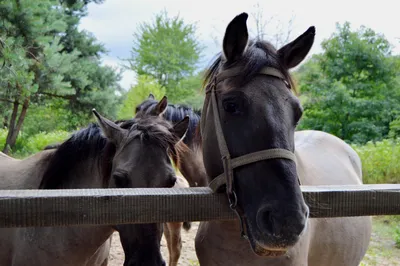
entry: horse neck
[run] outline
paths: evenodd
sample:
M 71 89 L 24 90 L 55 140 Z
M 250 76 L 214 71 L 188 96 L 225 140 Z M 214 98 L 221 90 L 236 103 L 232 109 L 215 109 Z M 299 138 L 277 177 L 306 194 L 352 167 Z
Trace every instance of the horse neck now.
M 186 117 L 184 116 L 189 116 L 189 123 L 188 130 L 185 137 L 183 141 L 189 148 L 194 149 L 196 145 L 198 145 L 199 141 L 197 135 L 197 130 L 201 116 L 201 113 L 195 111 L 191 108 L 185 108 L 169 104 L 168 108 L 164 114 L 164 118 L 169 121 L 176 123 L 180 121 Z
M 138 262 L 145 264 L 154 265 L 158 265 L 161 260 L 162 262 L 162 256 L 160 250 L 160 243 L 162 235 L 161 224 L 127 224 L 125 225 L 117 225 L 115 228 L 119 233 L 121 245 L 122 245 L 125 255 L 125 264 L 129 265 L 134 264 Z
M 207 176 L 206 171 L 204 166 L 203 157 L 201 146 L 194 143 L 191 148 L 184 151 L 181 153 L 177 166 L 179 170 L 189 183 L 191 187 L 200 186 L 200 187 L 207 186 Z
M 80 162 L 74 169 L 70 171 L 70 177 L 67 183 L 64 188 L 104 188 L 107 186 L 105 178 L 106 173 L 103 168 L 105 163 L 102 155 L 98 153 L 95 157 L 89 158 Z

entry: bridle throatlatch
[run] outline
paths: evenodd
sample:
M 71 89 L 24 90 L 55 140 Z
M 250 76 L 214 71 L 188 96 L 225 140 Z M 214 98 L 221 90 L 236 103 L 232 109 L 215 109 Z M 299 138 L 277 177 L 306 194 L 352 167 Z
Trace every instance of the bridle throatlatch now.
M 214 120 L 214 124 L 224 172 L 216 177 L 209 183 L 209 187 L 216 193 L 222 185 L 226 185 L 226 191 L 230 206 L 230 207 L 236 214 L 240 220 L 241 232 L 241 236 L 246 239 L 248 239 L 245 228 L 242 211 L 237 208 L 237 196 L 234 187 L 234 174 L 233 170 L 241 166 L 264 160 L 275 159 L 287 159 L 296 162 L 295 154 L 289 150 L 277 148 L 263 150 L 243 155 L 235 158 L 231 158 L 222 129 L 217 101 L 216 88 L 218 83 L 226 79 L 241 74 L 240 69 L 232 69 L 218 74 L 207 86 L 207 93 L 211 91 L 211 104 Z M 282 80 L 290 90 L 290 84 L 278 69 L 269 67 L 265 67 L 258 73 L 260 74 L 273 76 Z

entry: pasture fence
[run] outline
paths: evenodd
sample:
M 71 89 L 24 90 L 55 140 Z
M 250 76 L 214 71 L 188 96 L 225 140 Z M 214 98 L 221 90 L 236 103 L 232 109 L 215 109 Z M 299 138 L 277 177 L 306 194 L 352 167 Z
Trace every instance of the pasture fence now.
M 226 195 L 213 193 L 209 187 L 199 187 L 195 188 L 146 188 L 124 189 L 85 189 L 39 190 L 0 190 L 0 228 L 21 227 L 73 226 L 78 225 L 108 225 L 138 223 L 150 223 L 192 221 L 227 220 L 237 219 L 235 213 L 230 209 Z M 374 185 L 313 186 L 301 186 L 302 192 L 306 202 L 310 209 L 310 218 L 364 216 L 391 215 L 400 215 L 400 185 L 394 184 L 378 184 Z

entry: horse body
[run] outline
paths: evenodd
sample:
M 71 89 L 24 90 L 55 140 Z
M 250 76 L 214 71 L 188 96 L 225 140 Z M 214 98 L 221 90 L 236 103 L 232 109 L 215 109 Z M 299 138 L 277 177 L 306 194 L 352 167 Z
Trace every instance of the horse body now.
M 239 221 L 213 221 L 200 223 L 196 240 L 196 250 L 201 265 L 232 265 L 243 266 L 247 265 L 264 266 L 335 266 L 339 265 L 358 266 L 367 250 L 371 233 L 371 217 L 346 217 L 344 218 L 316 218 L 308 220 L 307 228 L 296 245 L 288 250 L 286 255 L 278 257 L 262 257 L 254 254 L 247 240 L 240 238 L 240 228 Z M 362 185 L 361 164 L 359 157 L 349 145 L 336 137 L 320 131 L 296 131 L 295 136 L 297 167 L 301 183 L 305 185 Z
M 114 230 L 108 226 L 75 226 L 71 227 L 9 228 L 4 228 L 0 229 L 0 265 L 52 265 L 71 266 L 76 265 L 95 266 L 102 265 L 108 258 L 111 239 L 110 238 Z M 3 157 L 0 161 L 0 185 L 1 189 L 38 189 L 44 172 L 47 168 L 51 158 L 55 150 L 48 150 L 37 153 L 23 160 Z M 95 168 L 81 172 L 78 170 L 75 174 L 78 180 L 86 180 L 88 184 L 82 184 L 82 187 L 92 187 L 102 188 L 102 181 L 95 182 L 81 177 L 86 176 L 98 176 L 98 173 L 91 172 Z M 88 254 L 94 254 L 89 257 Z
M 101 126 L 93 125 L 76 133 L 69 139 L 54 149 L 45 150 L 23 160 L 18 160 L 4 156 L 0 156 L 0 189 L 46 189 L 128 187 L 171 187 L 176 180 L 172 166 L 168 158 L 167 151 L 179 152 L 175 146 L 186 131 L 188 123 L 187 119 L 173 126 L 164 120 L 155 118 L 143 119 L 139 121 L 128 121 L 119 126 L 95 113 Z M 165 265 L 160 252 L 160 244 L 161 226 L 154 224 L 136 224 L 132 225 L 123 225 L 120 231 L 117 226 L 80 226 L 58 227 L 18 228 L 8 228 L 0 229 L 0 265 L 20 266 L 24 265 L 92 266 L 107 265 L 112 233 L 117 229 L 124 240 L 123 247 L 129 246 L 131 253 L 125 253 L 126 259 L 124 265 Z M 134 231 L 144 234 L 139 243 L 143 245 L 150 258 L 143 258 L 144 252 L 138 257 L 135 249 L 140 250 L 141 246 L 134 246 L 128 238 L 136 237 L 128 234 Z
M 47 167 L 53 151 L 42 151 L 27 158 L 23 160 L 12 158 L 0 152 L 0 161 L 0 185 L 1 189 L 34 189 L 38 188 L 41 181 L 41 176 Z

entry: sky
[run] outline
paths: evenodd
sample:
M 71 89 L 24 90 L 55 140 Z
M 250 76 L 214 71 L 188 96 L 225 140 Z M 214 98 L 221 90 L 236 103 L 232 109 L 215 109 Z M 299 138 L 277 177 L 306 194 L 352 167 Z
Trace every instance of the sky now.
M 320 42 L 330 37 L 335 30 L 337 22 L 342 24 L 346 21 L 350 21 L 352 29 L 357 29 L 363 25 L 383 34 L 393 46 L 393 54 L 400 54 L 400 0 L 392 0 L 369 1 L 361 0 L 337 0 L 333 1 L 319 0 L 285 0 L 275 1 L 267 0 L 262 2 L 255 0 L 200 0 L 196 1 L 188 0 L 105 0 L 104 4 L 89 4 L 88 11 L 88 16 L 81 20 L 80 28 L 93 33 L 99 41 L 104 44 L 109 53 L 101 58 L 104 64 L 120 68 L 121 60 L 129 57 L 133 41 L 133 34 L 140 22 L 149 22 L 153 19 L 155 14 L 165 9 L 170 16 L 179 15 L 187 23 L 197 23 L 197 37 L 204 47 L 201 65 L 207 66 L 216 53 L 221 52 L 221 45 L 226 26 L 238 14 L 245 12 L 249 14 L 247 23 L 251 37 L 255 34 L 255 24 L 252 16 L 257 10 L 262 14 L 264 21 L 272 21 L 266 26 L 265 33 L 272 36 L 278 32 L 278 25 L 287 33 L 288 23 L 292 18 L 290 41 L 294 39 L 312 26 L 316 26 L 316 34 L 315 41 L 308 58 L 313 54 L 322 52 Z M 135 74 L 131 71 L 124 71 L 120 85 L 127 90 L 136 82 Z

